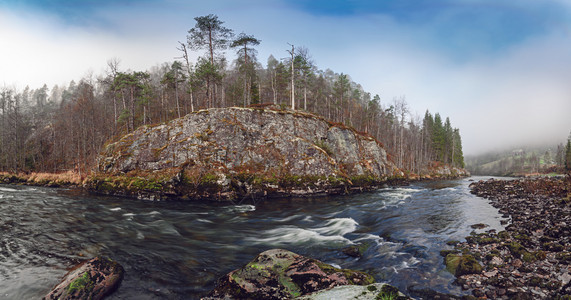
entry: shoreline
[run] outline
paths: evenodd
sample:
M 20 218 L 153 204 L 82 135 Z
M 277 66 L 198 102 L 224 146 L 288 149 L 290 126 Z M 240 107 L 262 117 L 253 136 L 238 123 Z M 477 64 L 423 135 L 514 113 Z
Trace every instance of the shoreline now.
M 221 193 L 216 181 L 209 178 L 203 185 L 195 186 L 196 191 L 193 196 L 179 195 L 168 190 L 167 183 L 159 182 L 152 176 L 113 176 L 102 178 L 90 175 L 83 179 L 78 173 L 68 171 L 63 173 L 38 173 L 34 172 L 26 173 L 16 173 L 0 172 L 0 184 L 6 184 L 49 187 L 58 188 L 75 188 L 99 195 L 113 196 L 156 201 L 189 201 L 225 202 L 231 204 L 244 199 L 264 199 L 298 197 L 323 197 L 368 192 L 387 187 L 407 185 L 414 182 L 463 179 L 471 176 L 466 172 L 444 173 L 439 169 L 429 174 L 420 175 L 412 173 L 389 177 L 380 180 L 367 176 L 361 176 L 353 178 L 335 178 L 331 185 L 332 178 L 318 179 L 311 177 L 287 181 L 282 188 L 276 181 L 268 182 L 254 180 L 233 182 L 231 186 L 243 187 L 237 191 Z M 188 193 L 189 187 L 183 187 Z
M 499 209 L 500 213 L 511 217 L 511 223 L 507 225 L 505 231 L 485 230 L 486 224 L 476 224 L 472 227 L 484 232 L 479 233 L 475 231 L 466 238 L 466 242 L 449 242 L 454 245 L 454 250 L 445 250 L 441 252 L 447 267 L 457 278 L 456 282 L 465 290 L 471 290 L 474 296 L 485 299 L 571 299 L 571 223 L 571 181 L 567 178 L 548 178 L 499 180 L 493 179 L 475 182 L 470 185 L 471 193 L 490 200 L 491 205 Z

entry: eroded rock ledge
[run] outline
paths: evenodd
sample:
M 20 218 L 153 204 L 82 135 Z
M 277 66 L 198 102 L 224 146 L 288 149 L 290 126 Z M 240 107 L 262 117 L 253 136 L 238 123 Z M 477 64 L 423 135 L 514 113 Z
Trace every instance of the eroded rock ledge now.
M 378 187 L 392 178 L 404 176 L 387 158 L 387 154 L 381 143 L 372 137 L 339 124 L 333 124 L 315 115 L 294 111 L 248 108 L 222 108 L 198 111 L 165 124 L 141 127 L 117 141 L 106 146 L 98 161 L 98 170 L 86 183 L 87 187 L 96 192 L 153 199 L 170 197 L 195 199 L 200 198 L 220 200 L 239 199 L 251 196 L 296 196 L 322 194 L 335 194 Z

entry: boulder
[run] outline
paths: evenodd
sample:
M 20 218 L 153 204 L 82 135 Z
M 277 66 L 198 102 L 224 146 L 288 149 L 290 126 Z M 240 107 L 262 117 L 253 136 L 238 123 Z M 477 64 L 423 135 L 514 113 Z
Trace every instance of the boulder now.
M 123 279 L 124 271 L 123 267 L 116 262 L 107 258 L 96 257 L 79 265 L 68 273 L 62 281 L 49 293 L 43 299 L 47 300 L 56 299 L 60 300 L 71 299 L 90 299 L 95 300 L 102 299 L 109 295 L 117 289 Z
M 259 254 L 256 258 L 243 267 L 229 273 L 221 278 L 214 289 L 206 299 L 291 299 L 318 291 L 344 285 L 366 285 L 371 284 L 375 281 L 372 276 L 362 272 L 352 270 L 336 268 L 320 261 L 302 256 L 286 250 L 278 249 L 272 249 Z

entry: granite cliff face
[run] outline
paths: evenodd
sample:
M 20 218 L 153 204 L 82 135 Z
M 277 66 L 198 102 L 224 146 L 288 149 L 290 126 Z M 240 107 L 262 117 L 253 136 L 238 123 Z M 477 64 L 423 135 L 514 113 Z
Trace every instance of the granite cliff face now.
M 332 124 L 317 116 L 303 112 L 252 108 L 222 108 L 198 111 L 165 124 L 141 127 L 117 141 L 106 146 L 98 161 L 98 170 L 87 182 L 88 187 L 99 192 L 149 198 L 159 197 L 233 199 L 248 196 L 323 194 L 344 193 L 353 189 L 365 189 L 379 185 L 395 175 L 403 175 L 388 159 L 386 152 L 376 139 L 339 124 Z

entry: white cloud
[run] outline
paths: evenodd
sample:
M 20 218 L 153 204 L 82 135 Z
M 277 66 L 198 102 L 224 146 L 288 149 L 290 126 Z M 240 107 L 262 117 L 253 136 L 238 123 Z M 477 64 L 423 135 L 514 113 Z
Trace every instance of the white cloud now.
M 47 15 L 29 13 L 16 15 L 9 12 L 0 10 L 0 35 L 4 43 L 0 49 L 0 64 L 2 68 L 0 75 L 0 83 L 8 85 L 15 85 L 21 89 L 25 85 L 29 85 L 33 88 L 39 87 L 45 83 L 50 87 L 56 84 L 64 84 L 72 80 L 78 80 L 91 69 L 97 74 L 104 69 L 107 60 L 115 57 L 119 58 L 123 69 L 145 70 L 156 64 L 173 60 L 176 55 L 176 39 L 164 34 L 147 35 L 142 29 L 134 32 L 107 31 L 97 28 L 88 28 L 71 26 L 54 17 Z

